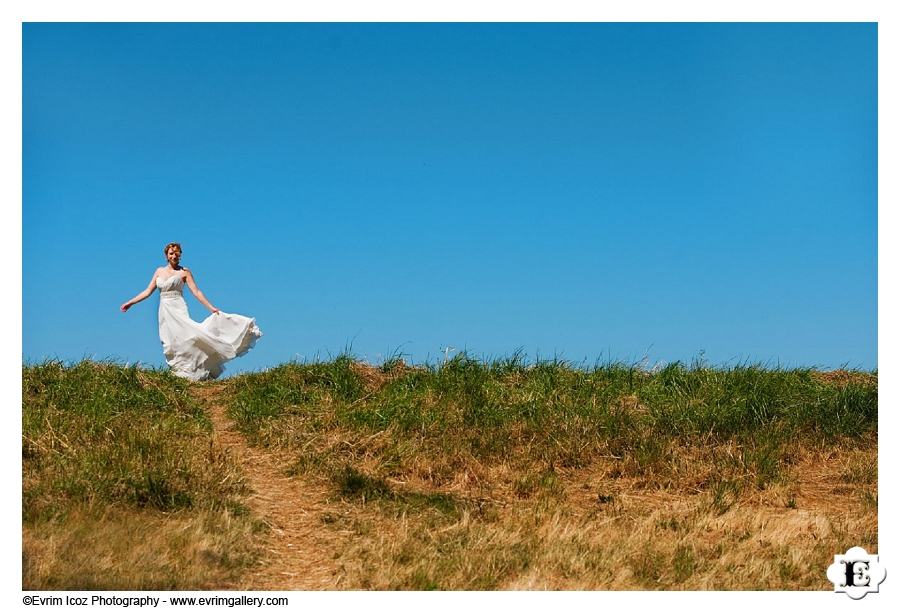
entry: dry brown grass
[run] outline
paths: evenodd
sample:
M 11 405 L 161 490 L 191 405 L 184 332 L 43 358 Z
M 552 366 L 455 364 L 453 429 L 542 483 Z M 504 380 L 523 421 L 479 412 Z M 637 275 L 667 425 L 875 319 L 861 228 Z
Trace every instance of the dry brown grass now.
M 392 363 L 389 369 L 384 369 L 362 362 L 352 362 L 349 366 L 352 371 L 358 376 L 367 392 L 375 392 L 379 390 L 388 383 L 404 376 L 410 372 L 416 370 L 422 370 L 422 368 L 408 365 L 401 359 Z
M 811 371 L 812 376 L 821 382 L 840 386 L 845 386 L 849 384 L 877 385 L 877 374 L 855 371 L 850 371 L 843 369 L 829 371 Z
M 330 512 L 329 524 L 355 533 L 340 556 L 346 573 L 341 587 L 372 589 L 676 589 L 680 590 L 829 589 L 824 572 L 833 555 L 855 545 L 877 550 L 877 511 L 868 500 L 872 484 L 840 482 L 841 467 L 869 466 L 875 451 L 871 441 L 863 447 L 803 451 L 782 484 L 740 489 L 721 502 L 712 488 L 697 489 L 689 479 L 663 488 L 645 478 L 622 476 L 610 479 L 616 461 L 605 461 L 581 471 L 558 472 L 551 486 L 543 486 L 524 498 L 516 489 L 517 474 L 500 466 L 473 479 L 470 470 L 460 474 L 443 490 L 468 503 L 458 515 L 410 509 L 389 500 L 360 503 Z M 395 484 L 398 490 L 428 487 L 425 481 Z
M 255 539 L 253 522 L 234 518 L 228 511 L 182 512 L 163 514 L 155 511 L 108 507 L 101 510 L 81 507 L 52 520 L 25 526 L 23 533 L 23 590 L 172 590 L 227 589 L 235 587 L 245 568 L 253 564 L 259 553 L 254 545 Z

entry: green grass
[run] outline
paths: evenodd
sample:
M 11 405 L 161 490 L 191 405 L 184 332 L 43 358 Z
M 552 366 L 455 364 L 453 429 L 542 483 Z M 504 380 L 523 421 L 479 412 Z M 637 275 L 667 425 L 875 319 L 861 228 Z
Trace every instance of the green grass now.
M 67 368 L 57 361 L 23 368 L 23 476 L 27 484 L 23 506 L 25 521 L 65 511 L 71 501 L 110 503 L 167 511 L 195 507 L 218 508 L 235 504 L 241 489 L 231 482 L 221 486 L 218 482 L 224 475 L 214 469 L 223 467 L 209 462 L 211 425 L 200 407 L 187 392 L 187 383 L 165 372 L 84 361 Z
M 685 445 L 706 446 L 734 441 L 742 448 L 739 457 L 730 459 L 732 472 L 747 475 L 748 482 L 760 487 L 779 479 L 787 447 L 798 439 L 823 445 L 877 431 L 877 373 L 854 372 L 850 381 L 838 384 L 824 380 L 814 369 L 783 369 L 749 365 L 721 368 L 673 363 L 655 373 L 617 362 L 583 369 L 559 360 L 526 364 L 520 354 L 488 362 L 477 360 L 463 353 L 443 364 L 409 368 L 395 360 L 379 368 L 362 366 L 346 354 L 325 363 L 288 363 L 261 373 L 244 374 L 229 380 L 232 416 L 255 444 L 280 446 L 298 451 L 298 470 L 334 469 L 368 455 L 378 456 L 384 476 L 407 474 L 426 459 L 436 479 L 471 461 L 487 464 L 505 462 L 546 468 L 583 466 L 599 456 L 623 458 L 622 469 L 635 474 L 657 474 L 673 468 L 678 448 Z M 343 445 L 325 435 L 341 432 Z
M 398 512 L 419 511 L 426 509 L 432 509 L 457 519 L 465 502 L 458 500 L 454 496 L 438 492 L 421 492 L 397 490 L 381 478 L 369 476 L 350 466 L 346 466 L 332 476 L 333 481 L 337 487 L 340 495 L 346 499 L 357 499 L 365 502 L 375 500 L 394 505 Z

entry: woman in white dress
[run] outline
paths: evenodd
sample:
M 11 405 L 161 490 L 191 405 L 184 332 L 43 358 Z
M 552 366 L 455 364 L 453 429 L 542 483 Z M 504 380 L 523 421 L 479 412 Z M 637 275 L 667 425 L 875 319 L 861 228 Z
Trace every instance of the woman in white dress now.
M 170 243 L 163 249 L 169 264 L 156 269 L 147 288 L 132 299 L 121 305 L 120 310 L 124 312 L 137 303 L 149 297 L 155 289 L 160 289 L 159 320 L 159 334 L 166 360 L 175 375 L 196 381 L 217 378 L 223 371 L 225 362 L 246 353 L 262 335 L 253 318 L 222 312 L 211 304 L 197 286 L 191 271 L 179 264 L 182 252 L 179 243 Z M 213 313 L 200 323 L 191 320 L 182 292 L 185 282 L 200 303 Z

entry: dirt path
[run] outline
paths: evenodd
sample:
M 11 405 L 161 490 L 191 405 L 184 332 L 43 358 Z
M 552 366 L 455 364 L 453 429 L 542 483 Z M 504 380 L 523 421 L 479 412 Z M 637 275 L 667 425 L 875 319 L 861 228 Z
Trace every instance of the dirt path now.
M 219 383 L 192 386 L 192 392 L 205 408 L 212 421 L 214 444 L 219 445 L 237 461 L 252 491 L 247 503 L 255 514 L 270 526 L 270 531 L 265 546 L 267 552 L 259 568 L 251 572 L 237 588 L 251 590 L 316 590 L 341 589 L 342 570 L 333 552 L 340 551 L 337 541 L 338 535 L 328 531 L 320 519 L 326 508 L 324 502 L 327 492 L 318 486 L 285 475 L 290 459 L 269 451 L 252 448 L 227 416 L 223 396 L 224 385 Z

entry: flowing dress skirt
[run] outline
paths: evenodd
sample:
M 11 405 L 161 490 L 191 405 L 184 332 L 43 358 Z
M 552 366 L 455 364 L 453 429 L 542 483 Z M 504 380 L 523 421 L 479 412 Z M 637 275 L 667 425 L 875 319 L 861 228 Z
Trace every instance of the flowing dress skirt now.
M 226 362 L 248 352 L 263 334 L 257 326 L 254 318 L 221 312 L 212 314 L 200 323 L 190 319 L 187 306 L 181 292 L 180 283 L 173 283 L 179 288 L 160 291 L 159 322 L 159 334 L 166 360 L 175 375 L 196 381 L 218 378 L 222 373 Z

